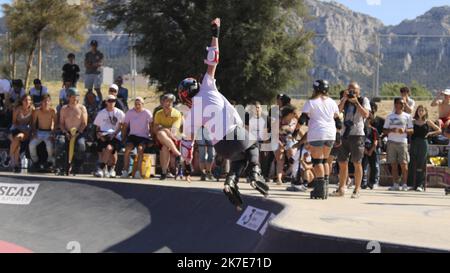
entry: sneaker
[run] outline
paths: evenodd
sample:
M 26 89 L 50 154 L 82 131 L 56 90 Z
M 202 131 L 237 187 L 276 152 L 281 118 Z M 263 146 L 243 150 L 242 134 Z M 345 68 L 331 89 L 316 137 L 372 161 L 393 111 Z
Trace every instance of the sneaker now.
M 212 176 L 211 172 L 207 172 L 206 176 L 209 181 L 213 181 L 214 179 L 213 174 Z
M 421 187 L 419 187 L 415 190 L 418 192 L 424 192 L 424 189 Z
M 139 171 L 136 171 L 135 176 L 134 174 L 134 179 L 142 179 L 142 177 Z
M 399 191 L 400 189 L 399 184 L 398 183 L 394 183 L 393 186 L 388 189 L 390 191 Z
M 402 184 L 401 191 L 408 191 L 409 189 L 407 185 L 405 183 L 403 186 Z
M 377 182 L 375 185 L 374 183 L 371 187 L 372 190 L 377 190 L 379 188 L 379 184 Z
M 345 192 L 341 190 L 337 189 L 337 190 L 330 194 L 329 196 L 332 197 L 343 197 L 345 196 Z
M 130 175 L 129 175 L 128 171 L 124 170 L 122 172 L 121 178 L 128 179 Z
M 98 168 L 97 169 L 94 174 L 95 177 L 102 178 L 104 177 L 104 171 L 102 169 Z
M 207 174 L 203 173 L 202 172 L 200 181 L 206 181 L 206 175 Z
M 110 175 L 107 167 L 106 166 L 103 170 L 103 174 L 104 176 L 102 177 L 106 178 L 110 178 Z
M 114 168 L 110 168 L 112 169 L 109 171 L 109 177 L 112 178 L 116 178 L 116 173 Z
M 170 172 L 169 171 L 166 175 L 167 178 L 171 178 L 172 179 L 176 177 Z
M 359 199 L 360 197 L 360 193 L 358 192 L 353 192 L 351 196 L 351 199 Z
M 287 191 L 296 192 L 306 192 L 308 188 L 303 185 L 292 185 L 286 188 Z
M 160 179 L 161 180 L 166 180 L 167 178 L 167 174 L 161 174 Z

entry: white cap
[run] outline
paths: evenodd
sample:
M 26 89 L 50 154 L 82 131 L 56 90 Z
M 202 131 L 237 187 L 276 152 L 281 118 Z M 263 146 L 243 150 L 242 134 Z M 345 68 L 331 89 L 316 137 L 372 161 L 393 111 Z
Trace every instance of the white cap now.
M 450 96 L 450 89 L 447 89 L 443 91 L 443 94 L 449 96 Z
M 118 85 L 114 84 L 112 84 L 109 88 L 109 89 L 113 89 L 117 91 L 118 93 L 119 89 Z

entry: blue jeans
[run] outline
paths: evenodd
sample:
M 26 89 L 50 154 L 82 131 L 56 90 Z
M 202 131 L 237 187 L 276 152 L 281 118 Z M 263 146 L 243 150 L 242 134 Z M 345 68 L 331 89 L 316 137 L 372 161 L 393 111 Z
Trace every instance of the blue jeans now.
M 372 154 L 373 155 L 369 156 L 365 155 L 362 162 L 363 166 L 363 172 L 364 172 L 362 180 L 362 186 L 365 186 L 374 185 L 379 183 L 380 175 L 380 149 L 376 149 Z M 370 168 L 370 177 L 368 177 L 369 170 Z

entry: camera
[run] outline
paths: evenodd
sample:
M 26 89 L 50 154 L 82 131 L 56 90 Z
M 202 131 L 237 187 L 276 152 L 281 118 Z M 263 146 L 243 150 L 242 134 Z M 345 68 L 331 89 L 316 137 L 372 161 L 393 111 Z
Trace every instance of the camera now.
M 354 122 L 350 120 L 348 120 L 344 122 L 345 127 L 345 131 L 342 137 L 344 139 L 348 139 L 348 137 L 354 125 Z
M 355 90 L 351 89 L 350 91 L 349 89 L 348 98 L 351 99 L 355 98 Z

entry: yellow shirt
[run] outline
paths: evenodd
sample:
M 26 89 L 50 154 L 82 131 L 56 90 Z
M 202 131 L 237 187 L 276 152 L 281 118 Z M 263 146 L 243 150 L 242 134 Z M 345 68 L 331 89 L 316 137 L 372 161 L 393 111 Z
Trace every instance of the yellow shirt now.
M 182 120 L 182 116 L 181 112 L 174 108 L 172 108 L 171 114 L 167 116 L 165 114 L 163 109 L 157 111 L 154 118 L 154 122 L 156 125 L 160 125 L 165 128 L 169 129 L 173 128 L 180 129 Z

